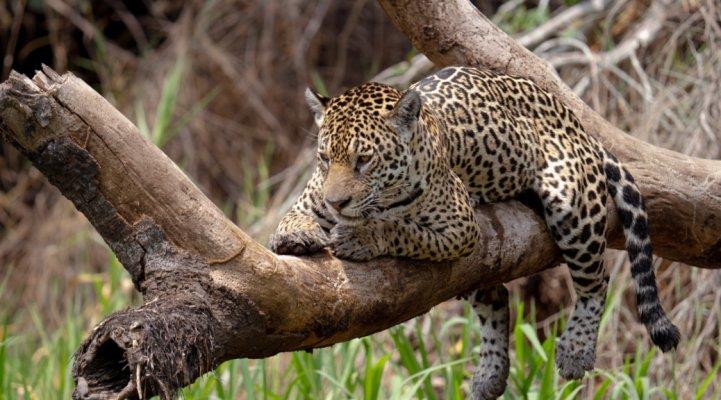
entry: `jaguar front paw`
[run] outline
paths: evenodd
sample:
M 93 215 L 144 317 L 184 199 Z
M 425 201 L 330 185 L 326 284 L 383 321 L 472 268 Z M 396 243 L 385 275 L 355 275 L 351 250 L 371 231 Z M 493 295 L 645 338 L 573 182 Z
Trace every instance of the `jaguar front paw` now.
M 353 261 L 366 261 L 384 254 L 378 239 L 376 239 L 372 231 L 368 229 L 355 226 L 337 225 L 331 231 L 331 235 L 329 243 L 329 247 L 336 257 Z
M 381 254 L 376 251 L 371 246 L 359 245 L 358 243 L 346 242 L 344 243 L 333 243 L 330 247 L 334 255 L 339 258 L 354 261 L 366 261 L 377 257 Z
M 328 241 L 327 235 L 322 232 L 294 231 L 292 232 L 285 232 L 272 234 L 269 239 L 269 246 L 272 251 L 278 254 L 287 255 L 305 255 L 315 253 L 320 251 L 327 245 Z

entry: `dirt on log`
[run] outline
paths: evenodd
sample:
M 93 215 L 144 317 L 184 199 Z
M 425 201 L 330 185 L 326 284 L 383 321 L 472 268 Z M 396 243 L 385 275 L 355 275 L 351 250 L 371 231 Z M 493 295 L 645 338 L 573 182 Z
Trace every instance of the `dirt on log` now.
M 122 261 L 145 300 L 143 307 L 110 315 L 93 330 L 77 352 L 75 361 L 76 399 L 143 398 L 159 393 L 164 399 L 227 359 L 266 357 L 280 352 L 321 347 L 380 331 L 421 314 L 437 304 L 473 289 L 526 276 L 558 264 L 559 253 L 541 218 L 517 201 L 483 206 L 476 212 L 483 236 L 471 257 L 444 264 L 385 258 L 363 263 L 344 262 L 325 253 L 303 258 L 274 255 L 239 229 L 193 184 L 183 172 L 101 96 L 72 74 L 59 75 L 46 67 L 32 79 L 14 73 L 0 87 L 0 131 L 82 211 Z M 704 215 L 704 222 L 692 219 L 665 224 L 660 218 L 652 219 L 653 237 L 682 232 L 706 232 L 695 225 L 718 228 L 721 209 L 718 176 L 706 171 L 720 171 L 721 163 L 676 156 L 678 163 L 671 163 L 673 153 L 647 145 L 642 156 L 616 152 L 622 160 L 632 161 L 636 170 L 656 170 L 653 160 L 661 159 L 671 171 L 660 185 L 643 174 L 638 177 L 652 216 L 659 216 L 666 208 L 682 207 L 687 214 Z M 718 241 L 711 245 L 704 235 L 702 245 L 681 249 L 678 244 L 659 239 L 655 250 L 669 258 L 712 268 L 721 266 Z M 449 20 L 437 19 L 434 24 L 450 26 Z M 609 233 L 618 244 L 618 228 Z M 614 133 L 603 132 L 607 144 Z M 665 227 L 679 228 L 674 232 L 664 232 Z M 675 203 L 682 194 L 685 202 Z M 697 191 L 683 192 L 691 186 Z

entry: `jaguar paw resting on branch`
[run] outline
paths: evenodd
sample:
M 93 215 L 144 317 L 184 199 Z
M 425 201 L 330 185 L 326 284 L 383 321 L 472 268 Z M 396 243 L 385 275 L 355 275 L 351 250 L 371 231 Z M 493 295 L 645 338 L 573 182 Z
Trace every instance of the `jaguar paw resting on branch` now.
M 559 359 L 563 373 L 575 377 L 592 365 L 593 344 L 578 345 L 578 338 L 593 340 L 606 282 L 601 278 L 603 243 L 622 249 L 627 236 L 639 283 L 641 318 L 650 326 L 652 339 L 664 348 L 673 347 L 677 336 L 656 302 L 641 197 L 645 202 L 654 252 L 667 259 L 707 268 L 721 268 L 721 162 L 680 155 L 630 138 L 586 106 L 541 61 L 494 26 L 467 1 L 379 1 L 395 25 L 436 65 L 466 65 L 480 70 L 447 70 L 429 81 L 459 78 L 504 82 L 503 75 L 517 76 L 517 90 L 530 81 L 548 94 L 526 103 L 494 105 L 487 123 L 459 136 L 473 145 L 454 149 L 449 130 L 485 117 L 449 107 L 440 114 L 429 112 L 445 98 L 433 95 L 432 82 L 421 83 L 405 95 L 377 85 L 373 90 L 384 91 L 377 106 L 369 93 L 360 96 L 365 108 L 379 107 L 377 118 L 398 136 L 396 150 L 420 140 L 419 128 L 435 117 L 437 136 L 425 136 L 422 152 L 438 151 L 424 160 L 444 163 L 445 169 L 424 169 L 406 154 L 406 171 L 420 175 L 400 177 L 398 164 L 384 180 L 400 182 L 371 198 L 360 177 L 383 172 L 384 153 L 342 153 L 359 148 L 328 138 L 320 144 L 329 164 L 318 171 L 306 192 L 271 242 L 277 251 L 297 254 L 325 248 L 360 262 L 342 260 L 325 251 L 303 256 L 276 256 L 239 229 L 161 151 L 144 138 L 124 116 L 84 82 L 70 74 L 60 75 L 46 68 L 32 79 L 14 73 L 0 88 L 0 131 L 87 217 L 122 262 L 146 302 L 140 307 L 112 314 L 93 329 L 76 353 L 74 369 L 76 399 L 147 398 L 157 393 L 166 399 L 227 359 L 267 357 L 280 352 L 318 348 L 381 331 L 423 313 L 443 301 L 476 291 L 471 299 L 482 322 L 482 363 L 475 380 L 477 397 L 492 397 L 502 390 L 507 362 L 507 299 L 502 283 L 570 261 L 580 295 L 571 325 L 584 328 L 563 336 Z M 511 152 L 517 160 L 529 161 L 510 172 L 502 139 L 485 144 L 479 132 L 509 118 L 493 114 L 519 112 L 505 128 L 507 139 L 547 140 L 528 147 L 545 150 Z M 477 204 L 510 196 L 522 186 L 536 191 L 549 207 L 542 217 L 517 201 Z M 310 96 L 321 123 L 363 112 L 333 114 L 338 101 Z M 475 167 L 475 157 L 455 160 L 461 150 L 486 152 L 486 146 L 505 156 L 503 162 L 480 159 L 481 170 Z M 551 131 L 535 117 L 552 106 L 557 119 Z M 359 217 L 377 221 L 368 229 L 352 219 Z M 391 229 L 380 220 L 380 214 L 396 220 Z M 486 188 L 480 171 L 495 174 Z M 392 156 L 400 165 L 404 153 Z M 503 93 L 514 92 L 507 81 Z M 603 202 L 606 193 L 617 202 Z M 447 207 L 431 211 L 433 203 Z M 439 221 L 422 219 L 437 214 Z M 555 147 L 564 136 L 565 146 Z

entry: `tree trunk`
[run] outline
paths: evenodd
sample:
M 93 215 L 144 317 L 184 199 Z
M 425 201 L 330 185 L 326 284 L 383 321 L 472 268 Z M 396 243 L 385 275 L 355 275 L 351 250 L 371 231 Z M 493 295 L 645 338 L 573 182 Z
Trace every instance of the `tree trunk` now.
M 321 347 L 380 331 L 428 311 L 432 306 L 470 290 L 528 275 L 556 265 L 560 255 L 541 218 L 517 201 L 483 206 L 476 212 L 483 236 L 471 257 L 444 264 L 384 258 L 363 263 L 344 262 L 325 253 L 303 258 L 274 255 L 229 221 L 161 150 L 153 145 L 115 108 L 78 78 L 45 68 L 32 79 L 14 73 L 0 87 L 0 130 L 91 222 L 128 270 L 137 289 L 143 293 L 145 304 L 139 308 L 113 314 L 98 325 L 78 350 L 75 361 L 76 399 L 145 398 L 157 393 L 165 398 L 225 360 L 242 357 L 261 358 L 281 352 Z M 635 173 L 648 204 L 657 252 L 669 258 L 717 269 L 721 264 L 718 233 L 721 219 L 721 188 L 712 171 L 721 171 L 720 162 L 694 159 L 648 145 L 637 144 L 610 126 L 598 123 L 595 132 Z M 470 15 L 453 14 L 424 23 L 422 31 L 442 32 L 445 26 L 463 27 L 446 18 L 465 18 L 480 24 L 486 19 L 472 9 Z M 687 247 L 663 238 L 689 232 Z M 697 217 L 671 221 L 658 217 L 668 213 L 693 215 Z M 403 27 L 394 5 L 383 3 L 395 22 Z M 434 10 L 417 10 L 414 2 L 407 2 L 408 13 L 421 15 Z M 652 173 L 660 164 L 669 169 L 662 180 Z M 612 229 L 609 234 L 614 243 L 621 243 L 619 229 Z M 642 156 L 622 147 L 630 143 L 645 152 Z M 578 114 L 586 124 L 594 118 L 590 111 Z M 425 39 L 433 42 L 443 38 L 439 32 Z M 611 226 L 619 226 L 614 217 L 610 219 Z M 472 42 L 487 43 L 479 37 Z M 715 227 L 715 238 L 708 231 Z

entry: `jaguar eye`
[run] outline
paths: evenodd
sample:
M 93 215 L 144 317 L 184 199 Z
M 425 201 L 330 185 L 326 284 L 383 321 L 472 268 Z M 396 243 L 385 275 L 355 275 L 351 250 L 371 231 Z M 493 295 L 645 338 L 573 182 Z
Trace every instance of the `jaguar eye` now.
M 330 160 L 329 161 L 329 157 L 324 153 L 318 153 L 319 159 L 323 168 L 327 168 L 328 165 Z
M 356 160 L 356 170 L 358 170 L 359 171 L 371 161 L 372 157 L 369 153 L 365 155 L 359 155 Z

